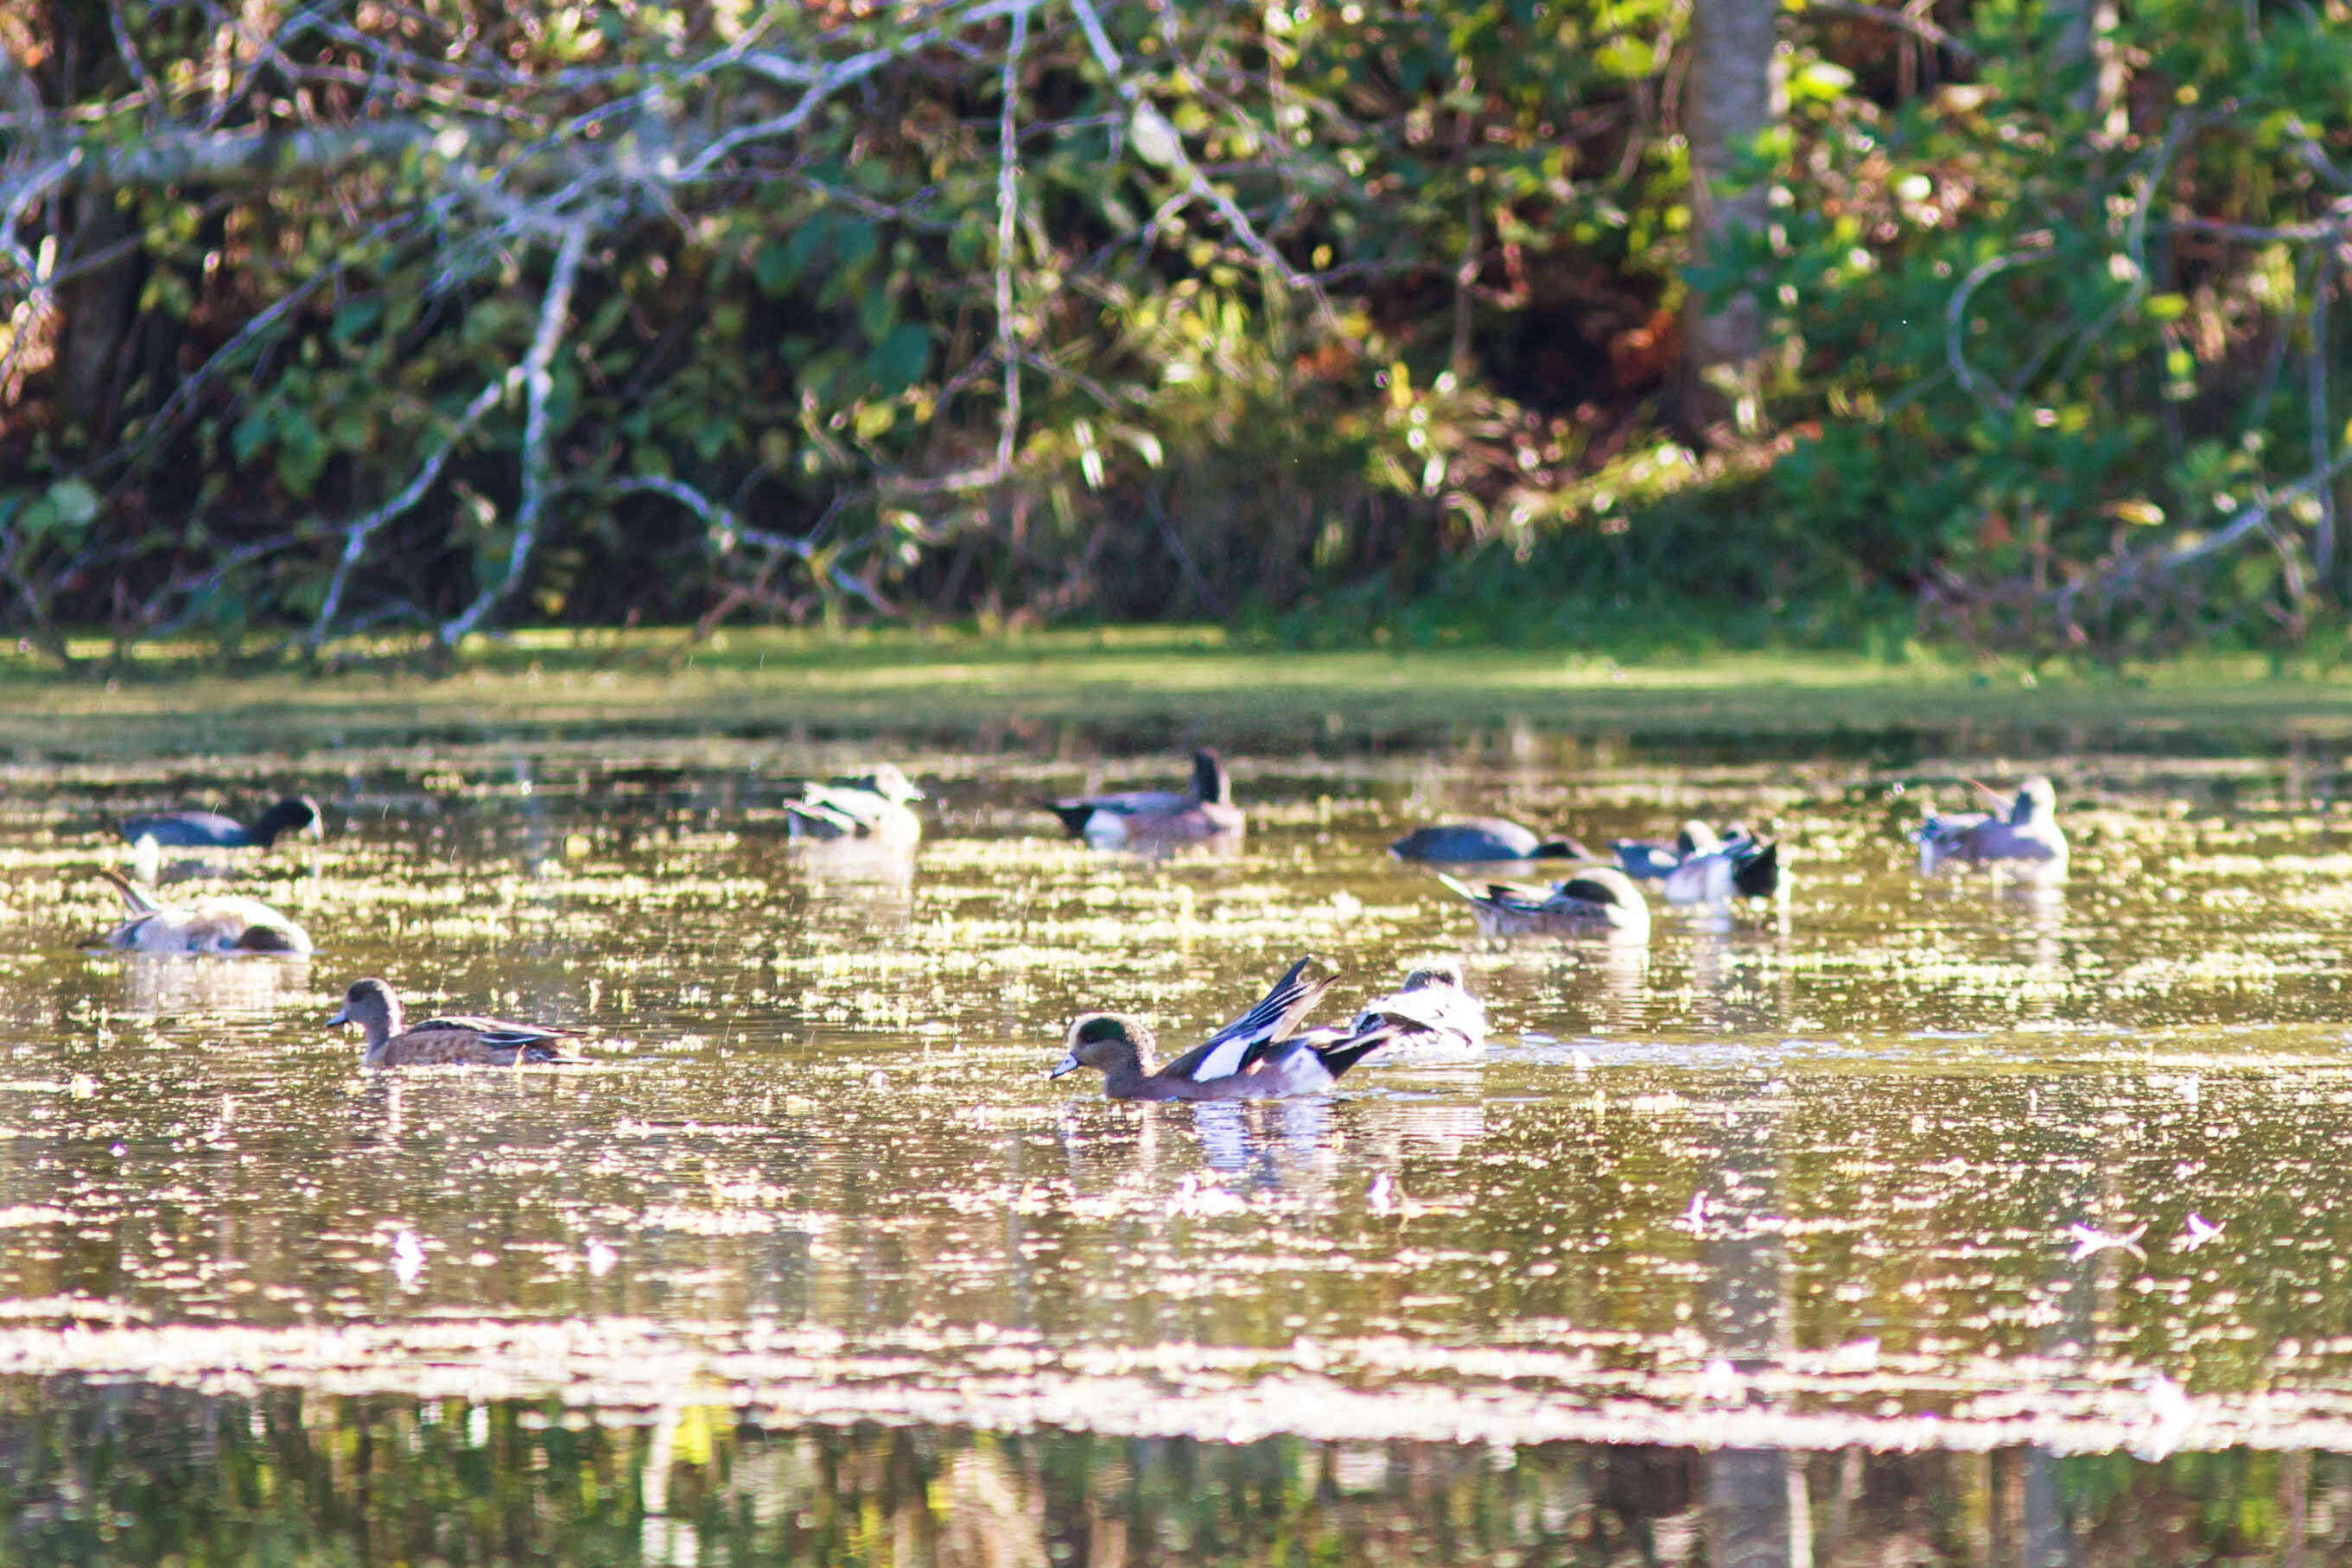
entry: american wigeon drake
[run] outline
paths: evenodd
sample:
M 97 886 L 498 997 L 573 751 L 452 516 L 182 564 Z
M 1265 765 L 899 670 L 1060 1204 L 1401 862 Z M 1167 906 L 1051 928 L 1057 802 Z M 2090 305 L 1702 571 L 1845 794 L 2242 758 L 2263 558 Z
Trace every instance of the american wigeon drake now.
M 436 1017 L 404 1027 L 401 1002 L 385 980 L 370 977 L 352 982 L 340 1009 L 324 1022 L 328 1028 L 357 1024 L 363 1031 L 365 1065 L 370 1068 L 440 1065 L 514 1066 L 520 1064 L 569 1065 L 579 1061 L 557 1042 L 578 1036 L 575 1030 L 483 1017 L 457 1015 Z
M 791 836 L 827 841 L 847 839 L 874 839 L 887 842 L 912 843 L 921 836 L 921 822 L 908 804 L 926 798 L 894 764 L 883 763 L 866 777 L 803 784 L 801 799 L 783 802 Z
M 125 904 L 126 918 L 103 937 L 105 946 L 117 950 L 158 954 L 210 955 L 265 954 L 303 956 L 314 951 L 311 940 L 300 925 L 259 901 L 240 896 L 211 894 L 183 904 L 163 904 L 117 870 L 102 867 L 99 873 L 115 887 Z
M 2035 776 L 2023 782 L 2006 814 L 1939 815 L 1932 810 L 1910 836 L 1918 845 L 1921 871 L 1931 872 L 1943 861 L 1975 865 L 2000 862 L 2053 870 L 2063 867 L 2070 854 L 2067 841 L 2055 818 L 2055 791 L 2047 777 Z
M 1396 1030 L 1381 1058 L 1382 1061 L 1455 1059 L 1484 1053 L 1488 1026 L 1483 1004 L 1465 988 L 1460 966 L 1449 958 L 1424 963 L 1409 970 L 1398 990 L 1365 1003 L 1347 1031 L 1360 1039 L 1387 1025 Z
M 1688 857 L 1717 852 L 1727 840 L 1741 837 L 1745 831 L 1735 824 L 1727 834 L 1718 834 L 1711 824 L 1696 819 L 1684 821 L 1675 839 L 1618 840 L 1611 841 L 1612 857 L 1622 871 L 1638 880 L 1662 880 L 1670 874 Z
M 1652 923 L 1647 904 L 1630 878 L 1614 867 L 1590 866 L 1578 869 L 1569 878 L 1546 888 L 1492 883 L 1482 892 L 1441 873 L 1441 881 L 1469 901 L 1481 932 L 1492 936 L 1543 934 L 1601 936 L 1627 941 L 1646 941 Z
M 1339 1030 L 1318 1030 L 1311 1037 L 1292 1037 L 1332 981 L 1304 977 L 1311 956 L 1296 963 L 1248 1012 L 1155 1072 L 1148 1063 L 1156 1043 L 1150 1029 L 1131 1017 L 1112 1013 L 1086 1013 L 1072 1022 L 1066 1037 L 1066 1053 L 1048 1075 L 1055 1079 L 1087 1066 L 1104 1072 L 1106 1094 L 1112 1099 L 1151 1101 L 1216 1101 L 1287 1096 L 1326 1091 L 1360 1059 L 1395 1038 L 1398 1029 L 1385 1024 L 1366 1037 Z
M 1663 895 L 1670 904 L 1720 907 L 1737 897 L 1770 898 L 1781 888 L 1781 873 L 1777 841 L 1761 841 L 1742 834 L 1711 849 L 1688 855 L 1664 878 Z
M 1142 791 L 1042 800 L 1038 804 L 1055 813 L 1072 835 L 1097 844 L 1198 840 L 1242 832 L 1244 814 L 1233 801 L 1230 778 L 1217 752 L 1204 747 L 1195 752 L 1192 788 L 1189 793 Z
M 1390 852 L 1397 859 L 1412 862 L 1501 862 L 1543 859 L 1590 861 L 1596 857 L 1573 837 L 1539 838 L 1532 830 L 1504 819 L 1475 818 L 1456 822 L 1422 827 L 1393 842 Z

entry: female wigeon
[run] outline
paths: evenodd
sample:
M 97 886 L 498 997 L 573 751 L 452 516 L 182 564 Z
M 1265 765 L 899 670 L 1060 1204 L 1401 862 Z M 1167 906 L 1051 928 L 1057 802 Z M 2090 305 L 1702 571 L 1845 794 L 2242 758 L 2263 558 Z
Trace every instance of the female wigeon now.
M 564 1052 L 558 1040 L 578 1037 L 575 1030 L 483 1017 L 455 1015 L 437 1017 L 404 1028 L 402 1003 L 388 984 L 380 978 L 362 978 L 348 988 L 341 1009 L 324 1022 L 327 1028 L 355 1024 L 364 1031 L 364 1064 L 371 1068 L 439 1065 L 514 1066 L 520 1064 L 571 1065 L 579 1060 Z

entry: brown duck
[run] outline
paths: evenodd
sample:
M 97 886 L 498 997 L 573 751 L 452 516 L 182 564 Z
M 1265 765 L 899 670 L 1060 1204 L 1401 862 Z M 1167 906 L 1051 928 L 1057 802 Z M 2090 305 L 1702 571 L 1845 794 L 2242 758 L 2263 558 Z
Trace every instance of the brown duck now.
M 356 1024 L 364 1030 L 364 1064 L 371 1068 L 437 1065 L 514 1066 L 520 1064 L 573 1064 L 580 1059 L 566 1053 L 558 1041 L 577 1036 L 578 1031 L 483 1017 L 456 1015 L 435 1018 L 404 1028 L 403 1006 L 389 985 L 380 978 L 362 978 L 349 988 L 341 1009 L 325 1022 L 325 1028 Z

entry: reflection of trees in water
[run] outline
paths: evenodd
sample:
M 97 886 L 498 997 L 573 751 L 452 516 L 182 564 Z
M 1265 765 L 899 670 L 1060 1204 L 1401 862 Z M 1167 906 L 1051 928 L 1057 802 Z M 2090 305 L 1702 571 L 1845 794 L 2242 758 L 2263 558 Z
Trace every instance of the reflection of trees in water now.
M 552 1402 L 477 1405 L 274 1391 L 252 1401 L 155 1388 L 16 1379 L 0 1385 L 0 1492 L 13 1562 L 498 1561 L 963 1565 L 1224 1563 L 1719 1565 L 1862 1568 L 1887 1563 L 2023 1568 L 2204 1563 L 2221 1557 L 2340 1563 L 2352 1525 L 2352 1455 L 2235 1451 L 2147 1463 L 2105 1456 L 1721 1452 L 1565 1444 L 1502 1451 L 1448 1441 L 1222 1444 L 1055 1432 L 1002 1435 L 939 1428 L 759 1428 L 731 1404 L 592 1416 Z M 2052 1535 L 2042 1491 L 2079 1522 Z

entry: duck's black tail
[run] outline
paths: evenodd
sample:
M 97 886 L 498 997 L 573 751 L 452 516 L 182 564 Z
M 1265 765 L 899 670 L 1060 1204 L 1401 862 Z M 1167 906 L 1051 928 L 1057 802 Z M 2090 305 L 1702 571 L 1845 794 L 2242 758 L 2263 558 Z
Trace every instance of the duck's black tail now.
M 1733 875 L 1734 886 L 1739 894 L 1748 897 L 1762 898 L 1772 896 L 1779 890 L 1780 875 L 1776 841 L 1768 841 L 1755 853 L 1736 867 Z
M 1097 810 L 1092 804 L 1083 800 L 1056 800 L 1039 798 L 1032 802 L 1040 809 L 1050 811 L 1058 818 L 1068 833 L 1074 837 L 1084 837 L 1087 824 Z
M 1398 1039 L 1406 1031 L 1406 1025 L 1390 1022 L 1362 1032 L 1345 1035 L 1328 1044 L 1307 1042 L 1326 1069 L 1336 1080 L 1366 1056 Z

